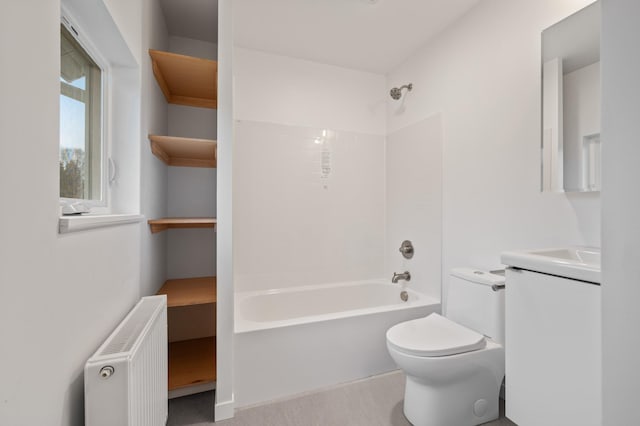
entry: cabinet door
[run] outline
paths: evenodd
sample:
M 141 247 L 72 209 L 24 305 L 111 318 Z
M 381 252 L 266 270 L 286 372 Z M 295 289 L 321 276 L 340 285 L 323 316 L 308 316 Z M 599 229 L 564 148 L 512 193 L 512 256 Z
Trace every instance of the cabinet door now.
M 508 269 L 506 278 L 506 416 L 520 426 L 560 425 L 565 426 L 601 425 L 601 291 L 598 285 L 516 269 Z

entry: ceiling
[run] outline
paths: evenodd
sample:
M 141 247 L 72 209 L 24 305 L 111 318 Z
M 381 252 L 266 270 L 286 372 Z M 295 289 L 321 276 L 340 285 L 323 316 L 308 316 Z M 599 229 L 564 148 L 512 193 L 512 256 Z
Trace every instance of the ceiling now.
M 380 73 L 387 73 L 405 60 L 422 45 L 477 4 L 477 0 L 233 0 L 234 26 L 234 44 L 238 46 L 350 68 Z M 177 0 L 162 0 L 166 2 Z
M 234 45 L 308 60 L 378 73 L 386 73 L 404 61 L 421 46 L 473 7 L 480 0 L 233 0 L 234 28 Z M 213 42 L 217 42 L 217 0 L 160 0 L 170 35 Z
M 163 11 L 169 35 L 207 41 L 213 43 L 217 43 L 218 21 L 218 11 L 217 0 L 159 0 Z

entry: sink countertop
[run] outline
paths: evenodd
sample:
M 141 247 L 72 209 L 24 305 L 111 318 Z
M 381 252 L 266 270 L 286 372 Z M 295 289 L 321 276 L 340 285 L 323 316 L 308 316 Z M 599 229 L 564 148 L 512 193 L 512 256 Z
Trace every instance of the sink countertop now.
M 539 249 L 502 252 L 501 259 L 503 264 L 514 267 L 579 280 L 600 284 L 601 280 L 601 252 L 599 248 L 587 247 L 566 247 L 562 248 Z

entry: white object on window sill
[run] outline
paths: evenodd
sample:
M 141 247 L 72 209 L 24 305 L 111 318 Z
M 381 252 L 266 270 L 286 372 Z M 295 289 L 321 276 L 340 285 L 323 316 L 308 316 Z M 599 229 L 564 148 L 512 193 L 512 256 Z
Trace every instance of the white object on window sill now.
M 121 225 L 141 222 L 144 218 L 144 216 L 137 214 L 108 214 L 104 215 L 87 215 L 65 216 L 59 218 L 59 232 L 60 234 L 73 232 L 104 227 Z
M 82 202 L 70 202 L 63 201 L 61 204 L 61 211 L 62 215 L 86 214 L 90 213 L 90 207 Z

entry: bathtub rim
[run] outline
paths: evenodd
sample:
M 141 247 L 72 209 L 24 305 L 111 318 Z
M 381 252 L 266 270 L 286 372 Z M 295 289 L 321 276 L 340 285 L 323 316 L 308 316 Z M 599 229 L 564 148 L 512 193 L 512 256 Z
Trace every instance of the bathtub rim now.
M 389 286 L 397 286 L 386 279 L 368 279 L 362 280 L 322 284 L 314 284 L 302 286 L 277 288 L 277 289 L 234 292 L 234 334 L 241 334 L 307 324 L 375 314 L 412 308 L 437 305 L 436 311 L 441 308 L 441 302 L 433 297 L 417 291 L 404 285 L 398 287 L 399 292 L 404 290 L 417 299 L 413 301 L 366 308 L 348 310 L 317 315 L 313 315 L 283 320 L 262 322 L 247 320 L 241 317 L 239 306 L 245 299 L 257 296 L 301 292 L 318 289 L 352 286 L 356 286 L 364 284 L 375 284 Z

